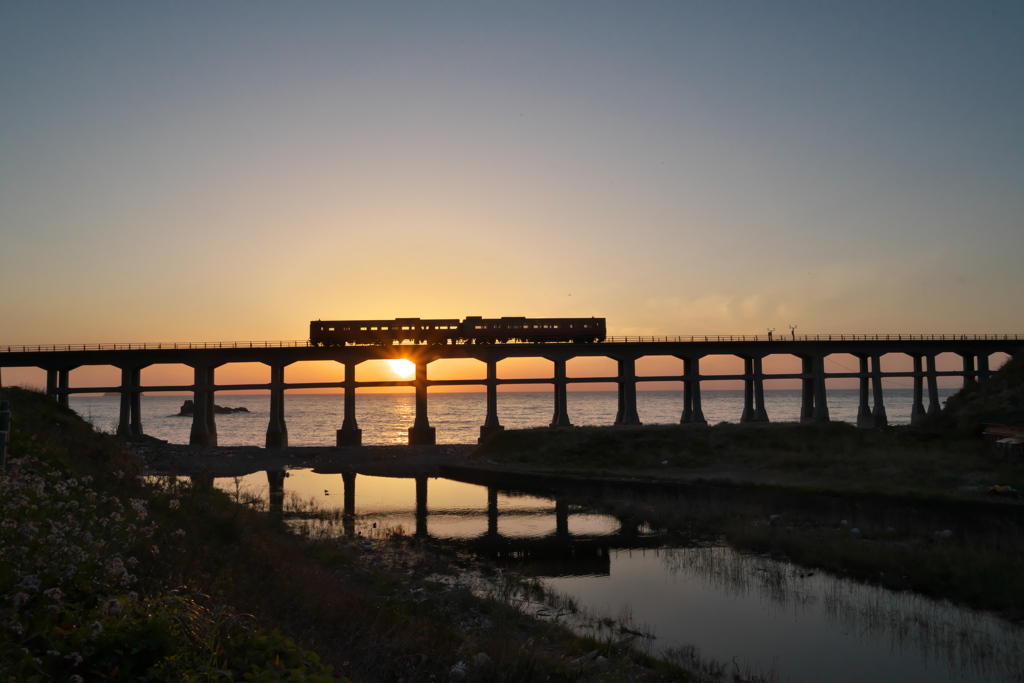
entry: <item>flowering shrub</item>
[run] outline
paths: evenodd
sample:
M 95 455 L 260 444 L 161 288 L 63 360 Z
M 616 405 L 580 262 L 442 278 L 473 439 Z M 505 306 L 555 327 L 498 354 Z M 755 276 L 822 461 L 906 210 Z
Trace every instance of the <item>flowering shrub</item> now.
M 75 461 L 62 440 L 23 435 L 13 443 L 5 471 L 0 472 L 0 681 L 171 680 L 336 680 L 312 653 L 304 652 L 281 634 L 262 635 L 251 619 L 239 617 L 223 606 L 205 607 L 208 597 L 170 589 L 160 580 L 157 557 L 185 534 L 168 515 L 181 514 L 179 499 L 146 484 L 144 478 L 120 472 L 95 477 L 74 472 L 68 463 Z M 159 507 L 166 515 L 150 514 Z

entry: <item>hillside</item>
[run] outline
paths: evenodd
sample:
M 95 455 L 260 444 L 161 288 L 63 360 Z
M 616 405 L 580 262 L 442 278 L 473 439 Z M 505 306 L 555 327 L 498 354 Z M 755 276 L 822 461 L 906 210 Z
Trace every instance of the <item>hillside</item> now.
M 1011 422 L 1024 422 L 1024 354 L 1020 354 L 1006 363 L 986 381 L 975 386 L 961 391 L 948 399 L 939 419 L 943 425 L 960 430 L 976 430 L 982 422 L 992 419 Z

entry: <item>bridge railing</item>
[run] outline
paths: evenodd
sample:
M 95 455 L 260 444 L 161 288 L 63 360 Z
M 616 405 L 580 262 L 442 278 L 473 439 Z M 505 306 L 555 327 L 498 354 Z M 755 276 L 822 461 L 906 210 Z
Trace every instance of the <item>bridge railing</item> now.
M 604 343 L 690 343 L 713 342 L 780 342 L 803 341 L 1024 341 L 1024 335 L 1014 334 L 873 334 L 842 333 L 838 334 L 788 335 L 733 335 L 613 336 L 607 337 Z M 301 348 L 311 346 L 308 340 L 285 340 L 279 341 L 165 342 L 34 345 L 14 345 L 0 346 L 0 353 L 99 351 L 152 350 L 242 349 L 249 348 Z M 523 344 L 531 344 L 531 342 L 509 342 Z
M 695 335 L 673 336 L 611 336 L 606 338 L 605 343 L 640 343 L 717 342 L 741 342 L 750 341 L 773 342 L 808 341 L 945 341 L 973 340 L 982 341 L 1024 340 L 1024 335 L 1012 334 L 918 334 L 906 333 L 886 334 L 834 333 L 828 334 L 780 335 Z
M 285 348 L 306 347 L 310 345 L 308 340 L 288 340 L 286 341 L 243 341 L 205 342 L 166 342 L 120 343 L 73 344 L 45 345 L 18 345 L 0 346 L 0 352 L 50 352 L 95 351 L 149 350 L 232 349 L 255 348 Z

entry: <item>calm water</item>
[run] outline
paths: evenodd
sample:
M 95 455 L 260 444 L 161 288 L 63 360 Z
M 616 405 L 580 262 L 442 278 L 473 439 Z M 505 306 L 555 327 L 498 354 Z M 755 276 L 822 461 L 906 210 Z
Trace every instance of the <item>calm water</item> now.
M 616 518 L 577 507 L 558 506 L 552 498 L 498 491 L 490 498 L 486 487 L 439 478 L 429 479 L 419 501 L 415 480 L 357 475 L 351 480 L 355 496 L 346 527 L 336 532 L 377 538 L 395 527 L 488 557 L 515 557 L 548 586 L 575 599 L 596 617 L 631 614 L 636 624 L 653 631 L 655 652 L 695 645 L 703 657 L 737 665 L 754 673 L 774 671 L 781 681 L 805 682 L 1024 681 L 1023 630 L 999 619 L 907 593 L 897 593 L 818 572 L 811 573 L 775 559 L 741 554 L 725 547 L 672 547 L 668 539 L 642 528 L 629 533 Z M 342 476 L 294 468 L 284 482 L 287 497 L 311 501 L 324 508 L 344 510 L 345 486 Z M 246 490 L 267 498 L 268 480 L 265 472 L 239 478 L 219 479 L 216 484 L 227 491 Z
M 286 394 L 285 412 L 291 446 L 333 446 L 343 418 L 343 397 L 339 394 Z M 415 416 L 413 393 L 389 394 L 358 394 L 357 419 L 363 434 L 364 445 L 405 443 Z M 428 407 L 430 423 L 436 428 L 438 443 L 476 443 L 486 412 L 484 393 L 465 394 L 438 393 L 430 395 Z M 217 394 L 217 405 L 247 408 L 251 412 L 217 416 L 218 442 L 220 446 L 263 446 L 269 417 L 269 394 L 237 395 Z M 142 404 L 144 433 L 178 444 L 187 444 L 192 419 L 176 415 L 187 396 L 143 395 Z M 545 426 L 551 422 L 554 401 L 550 392 L 501 392 L 498 401 L 499 420 L 507 429 Z M 575 425 L 612 425 L 617 409 L 616 392 L 569 392 L 569 416 Z M 645 424 L 678 424 L 682 410 L 681 391 L 638 391 L 638 414 Z M 115 430 L 118 424 L 119 397 L 72 396 L 70 406 L 102 430 Z M 743 391 L 702 391 L 703 411 L 708 422 L 737 421 L 742 413 Z M 766 408 L 772 421 L 794 421 L 799 418 L 801 395 L 799 390 L 765 391 Z M 827 396 L 831 419 L 856 422 L 859 396 L 858 390 L 831 390 Z M 909 423 L 912 400 L 911 389 L 890 389 L 884 394 L 889 424 Z M 939 390 L 942 401 L 956 391 L 952 389 Z

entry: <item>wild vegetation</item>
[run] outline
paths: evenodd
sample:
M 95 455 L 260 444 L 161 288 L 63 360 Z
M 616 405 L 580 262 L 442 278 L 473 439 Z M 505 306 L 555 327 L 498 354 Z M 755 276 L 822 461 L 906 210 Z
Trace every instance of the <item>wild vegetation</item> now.
M 704 541 L 725 540 L 737 548 L 793 560 L 802 565 L 868 580 L 898 590 L 906 589 L 999 613 L 1011 619 L 1024 619 L 1024 533 L 1016 510 L 1024 506 L 1019 498 L 990 495 L 992 485 L 1008 485 L 1019 491 L 1024 483 L 1024 462 L 994 456 L 973 426 L 983 415 L 1010 414 L 1024 406 L 1024 358 L 1006 364 L 985 384 L 951 398 L 941 418 L 925 429 L 896 428 L 863 430 L 844 423 L 625 427 L 521 430 L 497 435 L 476 451 L 477 460 L 513 470 L 625 480 L 708 484 L 743 493 L 749 504 L 719 503 L 661 486 L 627 496 L 610 489 L 578 494 L 580 502 Z M 816 514 L 782 503 L 766 508 L 756 502 L 778 500 L 792 494 L 908 506 L 948 512 L 945 518 L 984 517 L 987 509 L 996 521 L 986 530 L 975 524 L 934 529 L 879 523 L 857 527 L 840 517 Z
M 812 492 L 837 492 L 898 496 L 978 499 L 992 485 L 1024 482 L 1024 463 L 991 457 L 979 437 L 964 435 L 943 436 L 934 433 L 895 429 L 865 430 L 838 422 L 801 425 L 789 423 L 759 424 L 722 424 L 711 427 L 660 425 L 637 427 L 587 427 L 555 430 L 544 428 L 504 432 L 487 441 L 475 454 L 480 461 L 498 463 L 520 469 L 553 473 L 614 476 L 726 484 L 756 484 Z
M 472 568 L 466 558 L 442 556 L 402 533 L 386 534 L 368 552 L 361 541 L 330 538 L 303 538 L 288 531 L 282 519 L 199 481 L 148 477 L 116 438 L 98 433 L 71 411 L 32 391 L 3 389 L 13 406 L 13 433 L 5 470 L 0 475 L 0 679 L 21 681 L 154 680 L 428 681 L 433 680 L 694 680 L 680 670 L 655 662 L 612 634 L 600 641 L 578 638 L 562 626 L 530 618 L 522 612 L 518 589 L 493 592 L 484 598 L 437 577 Z

